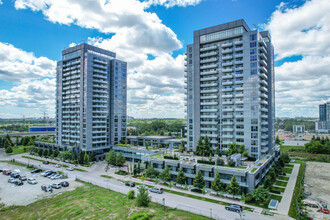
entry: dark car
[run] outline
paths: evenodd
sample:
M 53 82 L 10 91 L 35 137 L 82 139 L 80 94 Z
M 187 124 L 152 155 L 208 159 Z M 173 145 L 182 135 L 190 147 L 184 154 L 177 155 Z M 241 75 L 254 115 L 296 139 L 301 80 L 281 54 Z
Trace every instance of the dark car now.
M 24 184 L 23 181 L 19 180 L 17 180 L 13 183 L 17 186 L 20 186 Z
M 68 187 L 69 185 L 70 184 L 66 181 L 62 182 L 59 184 L 63 187 Z
M 243 211 L 243 207 L 239 205 L 235 204 L 229 204 L 231 205 L 226 205 L 225 208 L 226 210 L 236 212 L 238 213 Z
M 13 178 L 19 178 L 20 176 L 20 174 L 18 173 L 12 173 L 9 175 Z
M 49 164 L 49 162 L 47 161 L 43 161 L 43 164 Z
M 131 187 L 135 187 L 135 183 L 133 182 L 126 182 L 125 185 Z
M 25 176 L 21 176 L 20 175 L 19 180 L 24 181 L 28 180 L 27 179 L 27 177 Z
M 47 177 L 53 174 L 54 172 L 55 174 L 55 172 L 51 170 L 48 170 L 44 172 L 40 175 L 46 177 Z
M 30 172 L 33 173 L 38 173 L 43 171 L 40 169 L 36 169 Z

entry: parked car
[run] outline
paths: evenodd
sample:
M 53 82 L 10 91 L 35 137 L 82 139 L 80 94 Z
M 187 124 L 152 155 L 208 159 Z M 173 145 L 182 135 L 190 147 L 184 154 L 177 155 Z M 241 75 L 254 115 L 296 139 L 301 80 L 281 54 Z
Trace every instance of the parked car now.
M 28 178 L 27 180 L 27 184 L 28 183 L 32 185 L 38 184 L 37 183 L 37 181 L 33 178 Z
M 50 163 L 47 161 L 43 161 L 43 164 L 47 164 L 46 165 Z
M 326 214 L 329 214 L 329 209 L 325 208 L 323 208 L 322 212 Z
M 74 168 L 72 167 L 68 167 L 67 170 L 70 171 L 74 171 Z
M 51 185 L 53 187 L 51 188 L 60 189 L 61 188 L 61 184 L 57 184 L 55 183 Z
M 30 172 L 33 173 L 38 173 L 43 171 L 40 169 L 36 169 Z
M 27 177 L 25 176 L 21 176 L 20 175 L 19 180 L 24 181 L 28 180 L 27 179 Z
M 229 204 L 231 205 L 226 205 L 225 208 L 226 210 L 236 212 L 238 213 L 243 211 L 243 207 L 239 205 L 235 204 Z
M 9 170 L 5 169 L 4 171 L 3 169 L 3 174 L 6 175 L 10 175 L 12 173 L 11 170 Z
M 8 181 L 8 183 L 13 183 L 17 180 L 14 178 L 9 178 Z
M 62 166 L 60 164 L 56 164 L 55 166 L 56 168 L 60 168 Z
M 14 184 L 17 186 L 19 186 L 24 185 L 23 181 L 19 180 L 15 180 Z
M 163 188 L 159 187 L 152 187 L 154 188 L 150 188 L 149 191 L 155 193 L 162 194 L 163 192 Z
M 66 181 L 60 183 L 62 187 L 68 187 L 69 185 L 70 184 Z
M 53 173 L 48 176 L 46 176 L 50 179 L 58 174 L 55 172 Z
M 62 178 L 64 176 L 60 174 L 57 174 L 53 176 L 52 175 L 51 180 L 58 179 Z
M 135 187 L 135 183 L 133 182 L 126 182 L 125 185 L 131 187 Z
M 18 173 L 12 173 L 9 175 L 13 178 L 19 178 L 20 176 L 20 174 Z
M 149 189 L 149 187 L 145 185 L 139 185 L 138 184 L 137 189 L 143 188 L 147 190 Z
M 43 191 L 48 192 L 52 192 L 53 190 L 53 188 L 49 185 L 42 185 L 41 188 Z
M 40 175 L 46 177 L 54 173 L 54 171 L 48 170 L 44 172 Z
M 3 169 L 0 169 L 0 172 L 3 172 Z

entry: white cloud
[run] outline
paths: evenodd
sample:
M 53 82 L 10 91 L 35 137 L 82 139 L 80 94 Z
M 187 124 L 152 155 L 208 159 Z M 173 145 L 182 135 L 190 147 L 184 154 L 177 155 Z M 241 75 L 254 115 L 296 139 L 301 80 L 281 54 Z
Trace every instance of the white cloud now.
M 330 9 L 330 0 L 313 0 L 311 1 L 307 1 L 300 7 L 288 8 L 287 4 L 281 3 L 276 11 L 272 15 L 269 22 L 265 27 L 265 28 L 270 30 L 277 57 L 277 60 L 295 55 L 321 55 L 330 54 Z
M 35 57 L 33 53 L 26 52 L 20 49 L 16 48 L 10 44 L 0 42 L 0 79 L 7 81 L 14 82 L 20 82 L 32 79 L 35 79 L 43 77 L 55 77 L 55 68 L 56 62 L 49 59 L 45 57 L 38 57 L 40 58 Z
M 318 105 L 327 100 L 330 100 L 330 40 L 330 16 L 329 12 L 330 8 L 330 1 L 326 0 L 314 0 L 306 1 L 302 6 L 296 7 L 288 8 L 287 4 L 281 3 L 271 17 L 269 23 L 265 26 L 271 33 L 277 59 L 279 60 L 293 56 L 302 56 L 301 60 L 286 62 L 280 66 L 275 68 L 276 112 L 277 116 L 318 116 Z
M 182 7 L 193 6 L 198 4 L 203 0 L 147 0 L 146 2 L 151 5 L 161 5 L 166 7 L 167 8 L 173 7 L 176 6 Z
M 0 5 L 2 5 L 4 3 L 0 0 Z
M 15 107 L 17 111 L 17 109 L 29 109 L 30 112 L 23 112 L 27 114 L 32 114 L 36 112 L 40 113 L 44 111 L 50 114 L 51 117 L 54 117 L 55 109 L 55 89 L 56 81 L 53 77 L 53 79 L 47 79 L 35 80 L 27 81 L 17 86 L 12 87 L 10 90 L 0 90 L 0 104 L 1 108 Z

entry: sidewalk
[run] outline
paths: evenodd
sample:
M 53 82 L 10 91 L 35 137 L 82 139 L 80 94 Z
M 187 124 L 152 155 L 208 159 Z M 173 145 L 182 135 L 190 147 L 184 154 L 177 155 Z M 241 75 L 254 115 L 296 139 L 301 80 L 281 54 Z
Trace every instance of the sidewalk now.
M 290 207 L 296 183 L 297 177 L 299 172 L 300 164 L 294 164 L 294 166 L 287 185 L 284 192 L 282 196 L 281 202 L 279 204 L 276 211 L 273 212 L 278 213 L 284 215 L 288 215 L 288 214 Z

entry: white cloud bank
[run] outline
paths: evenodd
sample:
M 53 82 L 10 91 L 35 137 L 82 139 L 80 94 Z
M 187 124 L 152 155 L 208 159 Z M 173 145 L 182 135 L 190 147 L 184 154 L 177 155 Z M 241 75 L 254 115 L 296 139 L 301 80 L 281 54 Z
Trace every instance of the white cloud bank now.
M 326 0 L 314 0 L 310 1 L 306 1 L 302 6 L 298 7 L 288 8 L 286 4 L 281 3 L 278 8 L 272 15 L 269 22 L 266 27 L 271 33 L 277 59 L 279 60 L 293 56 L 302 56 L 302 59 L 294 62 L 286 62 L 280 66 L 275 68 L 276 96 L 276 112 L 277 116 L 318 116 L 318 105 L 330 98 L 330 12 L 330 1 Z

